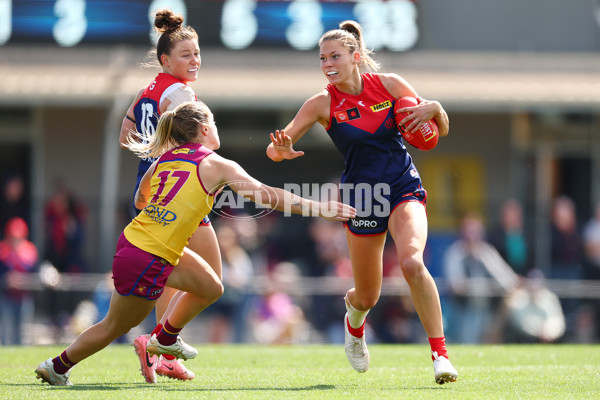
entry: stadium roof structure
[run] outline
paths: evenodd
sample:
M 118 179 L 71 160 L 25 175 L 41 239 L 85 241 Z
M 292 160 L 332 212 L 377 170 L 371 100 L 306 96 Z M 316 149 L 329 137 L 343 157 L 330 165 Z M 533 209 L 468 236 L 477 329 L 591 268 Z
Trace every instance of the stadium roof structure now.
M 375 57 L 382 65 L 382 72 L 395 72 L 407 79 L 423 97 L 438 99 L 449 110 L 481 110 L 488 111 L 529 109 L 533 107 L 554 107 L 580 109 L 600 109 L 600 55 L 592 53 L 569 53 L 429 52 L 412 51 L 404 53 L 379 52 Z M 0 87 L 0 105 L 43 105 L 47 104 L 79 106 L 111 103 L 118 97 L 133 97 L 141 87 L 146 85 L 160 69 L 140 65 L 153 61 L 146 56 L 147 49 L 120 46 L 63 48 L 56 47 L 14 46 L 3 46 L 0 67 L 3 83 Z M 227 50 L 207 48 L 201 50 L 202 64 L 197 81 L 191 84 L 199 97 L 212 107 L 231 108 L 237 107 L 252 108 L 296 108 L 305 100 L 325 87 L 326 81 L 321 72 L 316 51 L 273 50 L 267 49 Z

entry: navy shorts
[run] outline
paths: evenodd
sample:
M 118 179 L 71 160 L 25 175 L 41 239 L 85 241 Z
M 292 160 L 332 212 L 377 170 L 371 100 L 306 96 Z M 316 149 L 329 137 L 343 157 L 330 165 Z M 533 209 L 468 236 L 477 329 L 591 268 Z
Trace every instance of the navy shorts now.
M 422 187 L 420 179 L 413 179 L 402 187 L 387 186 L 385 191 L 380 191 L 377 195 L 366 198 L 360 194 L 356 195 L 356 191 L 351 191 L 348 203 L 357 209 L 357 216 L 343 223 L 350 232 L 358 236 L 367 236 L 385 233 L 388 229 L 389 216 L 399 204 L 409 201 L 416 201 L 426 206 L 427 194 L 426 190 Z M 377 193 L 377 190 L 372 191 Z

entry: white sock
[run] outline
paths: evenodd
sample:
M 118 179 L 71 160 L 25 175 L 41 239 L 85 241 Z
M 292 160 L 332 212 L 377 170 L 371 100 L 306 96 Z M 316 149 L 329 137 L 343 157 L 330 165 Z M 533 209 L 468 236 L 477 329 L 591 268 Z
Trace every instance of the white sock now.
M 367 315 L 370 310 L 362 311 L 357 310 L 350 302 L 348 298 L 347 293 L 345 297 L 345 302 L 348 316 L 348 320 L 351 327 L 356 329 L 360 328 L 363 324 Z

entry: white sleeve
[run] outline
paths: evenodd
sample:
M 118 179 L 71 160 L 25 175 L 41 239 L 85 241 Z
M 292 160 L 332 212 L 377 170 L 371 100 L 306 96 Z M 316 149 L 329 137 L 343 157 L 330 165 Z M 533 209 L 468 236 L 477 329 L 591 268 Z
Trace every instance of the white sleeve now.
M 189 86 L 185 85 L 181 85 L 181 86 L 174 90 L 165 97 L 166 100 L 167 98 L 170 102 L 167 108 L 167 112 L 173 110 L 179 105 L 185 102 L 196 101 L 196 97 L 194 91 Z

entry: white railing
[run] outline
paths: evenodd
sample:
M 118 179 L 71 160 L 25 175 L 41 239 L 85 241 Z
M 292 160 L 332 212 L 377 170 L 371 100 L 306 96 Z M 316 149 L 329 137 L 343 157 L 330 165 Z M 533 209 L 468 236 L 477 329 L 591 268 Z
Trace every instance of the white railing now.
M 12 287 L 30 291 L 42 291 L 46 290 L 90 292 L 94 291 L 99 284 L 107 279 L 107 273 L 58 273 L 52 266 L 44 265 L 36 274 L 12 274 L 9 280 Z M 352 278 L 328 277 L 296 277 L 284 282 L 274 282 L 266 276 L 257 276 L 246 290 L 250 293 L 262 294 L 274 286 L 279 290 L 292 295 L 343 295 L 350 287 L 354 286 Z M 600 280 L 576 280 L 546 279 L 544 284 L 561 298 L 600 299 Z M 465 296 L 503 297 L 505 290 L 492 279 L 479 279 L 466 282 Z M 383 279 L 381 296 L 409 294 L 409 286 L 402 277 L 389 277 Z M 449 286 L 447 280 L 440 278 L 435 278 L 440 294 L 445 296 L 449 291 Z M 6 280 L 2 285 L 4 290 L 7 285 Z

